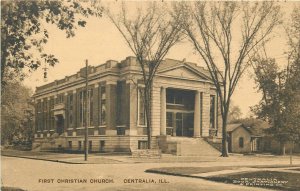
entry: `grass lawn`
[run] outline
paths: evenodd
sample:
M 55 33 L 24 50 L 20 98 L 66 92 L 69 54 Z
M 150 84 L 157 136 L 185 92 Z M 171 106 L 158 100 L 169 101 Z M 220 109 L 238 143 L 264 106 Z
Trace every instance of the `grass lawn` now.
M 300 174 L 294 173 L 285 172 L 269 171 L 259 171 L 255 172 L 248 172 L 231 175 L 223 175 L 211 177 L 206 178 L 214 181 L 221 182 L 235 184 L 250 186 L 268 188 L 293 191 L 300 190 Z
M 300 171 L 300 168 L 293 168 L 295 169 L 291 169 L 291 170 Z
M 4 191 L 25 191 L 23 189 L 12 187 L 1 187 L 1 190 Z

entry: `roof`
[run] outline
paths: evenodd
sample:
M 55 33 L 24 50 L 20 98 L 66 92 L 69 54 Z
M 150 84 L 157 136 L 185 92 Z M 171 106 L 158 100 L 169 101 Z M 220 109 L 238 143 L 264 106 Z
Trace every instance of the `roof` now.
M 263 128 L 253 127 L 246 127 L 244 124 L 240 123 L 236 123 L 234 124 L 227 124 L 227 132 L 231 133 L 232 132 L 236 130 L 237 128 L 241 127 L 248 131 L 251 135 L 253 137 L 259 137 L 264 136 L 265 132 L 264 134 L 264 130 Z
M 232 132 L 233 131 L 237 128 L 244 125 L 241 124 L 243 123 L 237 123 L 235 124 L 227 124 L 227 132 Z

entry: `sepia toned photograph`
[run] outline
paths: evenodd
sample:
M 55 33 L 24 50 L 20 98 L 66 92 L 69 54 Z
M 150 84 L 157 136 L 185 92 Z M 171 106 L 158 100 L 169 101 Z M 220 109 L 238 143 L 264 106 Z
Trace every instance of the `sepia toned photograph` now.
M 293 191 L 300 190 L 300 1 L 184 1 L 56 0 L 1 0 L 1 191 L 128 191 L 151 190 L 164 191 L 244 191 L 276 190 Z

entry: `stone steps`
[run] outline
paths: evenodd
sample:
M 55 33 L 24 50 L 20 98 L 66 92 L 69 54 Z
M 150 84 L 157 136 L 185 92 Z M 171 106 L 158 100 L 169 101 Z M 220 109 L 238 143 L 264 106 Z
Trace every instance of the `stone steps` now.
M 216 156 L 216 157 L 220 155 L 219 151 L 213 147 L 202 138 L 198 138 L 178 137 L 168 137 L 167 140 L 167 146 L 168 148 L 166 153 L 177 154 L 175 155 L 184 156 Z

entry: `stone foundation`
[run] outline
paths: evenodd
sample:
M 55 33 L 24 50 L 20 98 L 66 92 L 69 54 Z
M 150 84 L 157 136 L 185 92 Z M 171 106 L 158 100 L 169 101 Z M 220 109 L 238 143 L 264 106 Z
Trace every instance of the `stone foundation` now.
M 135 158 L 161 158 L 161 151 L 158 149 L 144 149 L 142 150 L 132 150 L 132 157 Z

